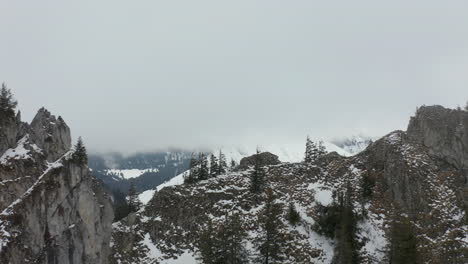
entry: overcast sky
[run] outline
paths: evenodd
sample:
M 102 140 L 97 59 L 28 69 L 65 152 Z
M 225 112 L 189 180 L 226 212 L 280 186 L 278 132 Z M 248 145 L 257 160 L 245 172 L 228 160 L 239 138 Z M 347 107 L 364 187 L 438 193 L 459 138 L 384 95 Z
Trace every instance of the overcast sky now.
M 306 134 L 323 139 L 361 133 L 378 137 L 396 129 L 404 129 L 417 105 L 441 104 L 450 107 L 464 104 L 468 97 L 468 1 L 417 1 L 286 1 L 266 0 L 206 1 L 202 0 L 140 1 L 95 0 L 67 1 L 22 1 L 0 0 L 0 80 L 5 81 L 15 94 L 24 119 L 29 122 L 42 105 L 64 118 L 71 128 L 74 138 L 81 134 L 90 149 L 102 151 L 112 150 L 129 151 L 148 150 L 169 147 L 202 147 L 228 144 L 287 143 L 304 139 Z

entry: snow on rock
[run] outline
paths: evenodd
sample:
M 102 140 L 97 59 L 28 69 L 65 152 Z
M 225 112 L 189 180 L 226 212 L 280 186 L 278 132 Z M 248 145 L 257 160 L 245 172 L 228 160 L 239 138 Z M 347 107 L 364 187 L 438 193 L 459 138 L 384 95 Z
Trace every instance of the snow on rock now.
M 384 222 L 384 215 L 377 216 L 376 214 L 370 213 L 368 217 L 363 219 L 362 221 L 358 222 L 359 237 L 364 238 L 365 243 L 361 251 L 362 256 L 367 254 L 370 259 L 376 263 L 381 263 L 385 256 L 384 252 L 388 244 L 388 240 L 385 236 L 385 231 L 383 230 Z
M 331 204 L 333 202 L 332 191 L 320 183 L 318 183 L 320 182 L 310 183 L 307 189 L 309 190 L 313 190 L 315 194 L 314 197 L 315 201 L 323 205 L 323 206 L 327 206 Z
M 31 195 L 34 189 L 41 183 L 43 178 L 53 169 L 63 166 L 62 159 L 69 157 L 71 154 L 71 152 L 68 152 L 58 160 L 55 162 L 49 163 L 47 169 L 39 176 L 37 180 L 22 196 L 17 199 L 7 207 L 0 213 L 1 216 L 6 216 L 10 215 L 14 212 L 15 206 L 19 204 L 26 198 Z M 0 220 L 0 238 L 5 238 L 0 240 L 0 252 L 2 251 L 3 247 L 7 245 L 7 239 L 11 237 L 11 234 L 5 229 L 6 227 L 5 223 L 8 223 Z M 27 139 L 26 135 L 22 140 L 22 144 L 18 143 L 18 146 L 23 146 Z M 21 150 L 24 147 L 20 147 Z
M 7 165 L 10 160 L 15 159 L 17 160 L 22 159 L 26 159 L 31 158 L 30 151 L 30 150 L 26 148 L 26 145 L 30 145 L 30 146 L 35 152 L 39 152 L 42 150 L 34 144 L 29 144 L 29 133 L 22 138 L 18 141 L 16 148 L 11 148 L 5 151 L 3 155 L 0 158 L 0 163 L 4 165 Z

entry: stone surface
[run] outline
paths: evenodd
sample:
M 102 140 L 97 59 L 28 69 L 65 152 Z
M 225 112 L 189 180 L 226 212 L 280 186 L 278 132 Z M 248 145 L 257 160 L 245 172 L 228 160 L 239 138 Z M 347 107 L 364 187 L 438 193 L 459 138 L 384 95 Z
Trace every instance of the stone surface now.
M 451 109 L 448 109 L 441 106 L 423 106 L 418 109 L 416 114 L 410 121 L 407 132 L 409 138 L 422 144 L 427 147 L 431 155 L 441 158 L 468 174 L 468 111 Z M 468 181 L 466 177 L 465 185 Z
M 280 164 L 281 163 L 277 155 L 275 155 L 269 152 L 261 152 L 263 153 L 255 154 L 253 155 L 248 157 L 242 158 L 239 165 L 241 169 L 245 169 L 251 166 L 254 166 L 255 162 L 255 160 L 258 156 L 260 163 L 261 166 L 274 165 Z
M 113 211 L 109 197 L 98 183 L 89 173 L 87 166 L 76 164 L 71 158 L 71 141 L 70 130 L 62 118 L 56 118 L 44 109 L 40 109 L 30 126 L 21 122 L 19 114 L 13 123 L 6 119 L 8 126 L 2 126 L 0 133 L 8 134 L 8 139 L 4 139 L 1 145 L 10 147 L 3 150 L 0 163 L 0 263 L 76 263 L 108 263 L 110 234 L 113 217 Z M 14 138 L 16 142 L 10 142 Z

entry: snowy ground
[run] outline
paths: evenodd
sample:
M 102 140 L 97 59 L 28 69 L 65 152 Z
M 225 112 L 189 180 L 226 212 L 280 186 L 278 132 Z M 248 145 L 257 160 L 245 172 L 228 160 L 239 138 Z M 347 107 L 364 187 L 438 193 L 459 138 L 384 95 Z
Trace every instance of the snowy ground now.
M 117 175 L 117 176 L 125 179 L 129 179 L 138 177 L 144 174 L 145 173 L 150 172 L 154 173 L 158 172 L 158 169 L 156 168 L 150 168 L 146 169 L 142 169 L 144 170 L 136 169 L 109 169 L 105 170 L 106 173 L 112 175 Z
M 156 187 L 156 190 L 149 190 L 142 192 L 139 196 L 140 201 L 144 204 L 147 204 L 151 199 L 154 195 L 155 192 L 160 190 L 165 187 L 171 186 L 180 185 L 184 183 L 184 176 L 189 172 L 184 172 L 180 174 L 160 185 Z

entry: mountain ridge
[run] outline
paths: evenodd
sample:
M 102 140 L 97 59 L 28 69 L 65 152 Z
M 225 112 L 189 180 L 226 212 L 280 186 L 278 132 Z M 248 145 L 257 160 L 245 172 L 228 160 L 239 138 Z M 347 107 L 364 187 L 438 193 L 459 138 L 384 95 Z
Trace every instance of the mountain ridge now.
M 345 195 L 351 202 L 356 231 L 350 234 L 356 242 L 353 247 L 360 263 L 402 263 L 403 252 L 412 252 L 410 256 L 418 262 L 437 263 L 444 261 L 451 263 L 462 263 L 468 259 L 467 190 L 466 177 L 458 164 L 463 164 L 463 156 L 459 157 L 448 148 L 439 155 L 433 146 L 447 148 L 447 144 L 437 144 L 446 141 L 429 140 L 425 137 L 445 138 L 455 142 L 465 139 L 443 134 L 438 126 L 448 127 L 447 131 L 454 131 L 460 121 L 468 120 L 468 112 L 459 110 L 448 110 L 435 107 L 420 107 L 408 125 L 408 132 L 394 131 L 370 144 L 363 152 L 347 158 L 331 152 L 313 164 L 297 163 L 285 163 L 266 167 L 268 186 L 277 194 L 277 202 L 285 209 L 290 202 L 294 204 L 300 213 L 302 220 L 299 226 L 293 227 L 284 218 L 281 230 L 287 241 L 284 249 L 286 260 L 281 263 L 349 263 L 349 251 L 344 240 L 337 235 L 327 238 L 321 233 L 324 218 L 329 217 L 324 209 L 337 205 L 336 195 Z M 111 262 L 124 261 L 173 263 L 180 256 L 192 255 L 192 263 L 200 257 L 197 245 L 198 236 L 206 227 L 203 223 L 221 224 L 227 212 L 234 211 L 241 214 L 242 225 L 249 234 L 244 242 L 252 257 L 258 253 L 252 245 L 262 230 L 256 221 L 257 213 L 263 207 L 265 196 L 254 196 L 249 191 L 250 170 L 229 172 L 225 175 L 200 182 L 194 185 L 179 185 L 167 187 L 156 192 L 145 208 L 114 225 L 113 242 L 114 257 Z M 414 248 L 405 248 L 399 241 L 405 240 L 414 242 Z M 123 232 L 130 226 L 134 226 L 132 234 Z M 463 147 L 461 152 L 466 153 L 468 149 Z M 439 122 L 431 123 L 432 118 Z M 463 135 L 468 131 L 463 129 Z

